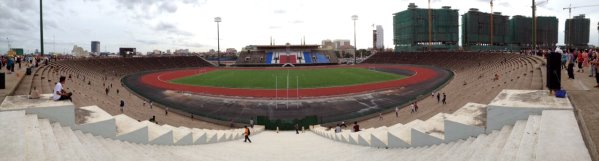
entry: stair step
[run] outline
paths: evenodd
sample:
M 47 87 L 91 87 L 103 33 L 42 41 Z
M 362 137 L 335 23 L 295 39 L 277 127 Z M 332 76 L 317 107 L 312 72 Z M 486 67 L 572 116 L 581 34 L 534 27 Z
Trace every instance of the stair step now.
M 512 130 L 508 140 L 507 141 L 502 149 L 501 155 L 500 155 L 498 160 L 501 161 L 508 161 L 515 160 L 520 144 L 520 142 L 523 136 L 524 132 L 523 132 L 526 126 L 527 122 L 525 121 L 519 120 L 521 121 L 517 121 Z
M 536 150 L 536 160 L 553 160 L 557 161 L 562 160 L 591 161 L 591 158 L 583 140 L 576 118 L 573 111 L 565 110 L 547 110 L 542 113 L 540 126 L 538 144 Z
M 45 153 L 44 148 L 41 137 L 40 131 L 39 122 L 37 118 L 37 115 L 27 115 L 26 118 L 27 120 L 25 124 L 26 124 L 25 134 L 26 140 L 26 160 L 31 161 L 40 161 L 45 159 Z
M 25 126 L 26 120 L 24 111 L 7 111 L 5 112 L 0 112 L 0 127 L 4 127 L 0 132 L 0 138 L 2 138 L 2 146 L 0 146 L 0 160 L 12 161 L 16 161 L 25 160 L 26 156 L 23 152 L 25 152 L 26 144 L 26 138 L 21 135 L 25 133 Z
M 86 149 L 90 156 L 96 159 L 101 158 L 103 158 L 107 160 L 114 160 L 112 154 L 107 151 L 102 145 L 94 141 L 92 141 L 96 139 L 90 134 L 90 136 L 89 136 L 78 130 L 74 132 L 75 135 L 79 140 L 82 144 L 83 148 Z
M 49 120 L 45 119 L 38 119 L 39 126 L 40 128 L 40 132 L 45 154 L 46 160 L 54 160 L 58 161 L 59 160 L 63 160 L 60 151 L 59 146 L 50 123 Z
M 95 160 L 90 156 L 90 152 L 85 151 L 88 149 L 84 149 L 83 146 L 70 127 L 62 127 L 62 128 L 64 132 L 67 136 L 69 141 L 76 154 L 83 160 L 91 160 L 89 161 Z
M 534 160 L 535 156 L 534 152 L 536 148 L 538 141 L 538 135 L 541 118 L 541 116 L 535 115 L 531 115 L 528 119 L 527 124 L 524 131 L 522 139 L 519 146 L 518 152 L 516 158 L 517 161 L 523 161 Z
M 78 157 L 77 153 L 74 151 L 74 147 L 70 145 L 69 139 L 62 129 L 62 128 L 59 123 L 55 123 L 51 125 L 58 144 L 59 145 L 60 153 L 62 153 L 63 159 L 69 161 L 76 161 L 83 160 L 83 159 Z
M 472 161 L 482 161 L 493 160 L 499 157 L 498 155 L 500 151 L 505 144 L 506 141 L 509 136 L 512 129 L 512 127 L 510 126 L 505 126 L 500 130 L 498 135 L 489 145 L 482 149 L 476 152 L 470 159 Z

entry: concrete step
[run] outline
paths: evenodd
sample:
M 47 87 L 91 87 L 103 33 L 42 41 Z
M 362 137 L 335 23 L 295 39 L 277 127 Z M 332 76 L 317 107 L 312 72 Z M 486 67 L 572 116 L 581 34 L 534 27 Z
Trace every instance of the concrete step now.
M 80 124 L 78 127 L 78 129 L 84 132 L 91 133 L 102 136 L 108 138 L 114 138 L 116 135 L 116 123 L 114 117 L 97 106 L 86 106 L 78 108 L 78 109 L 88 114 Z
M 446 158 L 448 158 L 456 153 L 458 153 L 462 151 L 467 147 L 473 143 L 477 138 L 471 137 L 467 139 L 460 143 L 457 143 L 457 145 L 445 152 L 434 158 L 436 159 L 433 160 L 440 161 L 444 161 L 449 160 Z M 485 133 L 478 137 L 486 137 Z
M 205 131 L 195 128 L 193 128 L 191 129 L 192 133 L 192 138 L 193 144 L 206 144 L 207 142 L 207 133 Z
M 522 121 L 517 121 L 513 128 L 512 129 L 511 133 L 507 141 L 502 149 L 500 154 L 497 160 L 500 161 L 508 161 L 515 160 L 520 144 L 522 137 L 524 134 L 524 130 L 526 126 L 527 122 L 520 120 Z
M 107 158 L 113 158 L 111 153 L 107 152 L 105 148 L 100 145 L 91 141 L 91 139 L 80 131 L 78 130 L 73 132 L 74 134 L 81 144 L 83 148 L 89 155 L 91 157 L 95 159 L 102 158 L 106 158 L 108 161 L 109 159 Z M 109 160 L 114 160 L 115 159 L 111 159 Z
M 421 123 L 422 124 L 417 124 L 412 127 L 411 136 L 412 141 L 411 142 L 411 146 L 423 146 L 432 145 L 436 144 L 443 143 L 445 139 L 445 126 L 444 122 L 447 117 L 451 117 L 450 114 L 439 113 Z
M 53 125 L 52 123 L 52 128 L 57 141 L 58 146 L 59 144 L 60 153 L 62 153 L 63 159 L 67 161 L 76 161 L 83 160 L 83 158 L 80 158 L 77 153 L 76 153 L 74 148 L 71 144 L 67 134 L 65 134 L 60 125 L 61 124 L 54 123 Z
M 127 116 L 123 114 L 118 115 L 114 116 L 116 124 L 117 130 L 116 139 L 138 143 L 148 143 L 148 127 L 144 125 L 139 123 L 138 121 Z
M 484 148 L 474 153 L 470 159 L 472 161 L 483 161 L 494 160 L 499 157 L 498 155 L 500 151 L 505 144 L 505 143 L 509 136 L 511 132 L 512 128 L 511 126 L 504 126 L 499 132 L 498 136 L 493 140 L 492 140 L 490 144 Z
M 166 125 L 162 125 L 163 128 L 168 129 L 173 131 L 173 140 L 176 146 L 177 145 L 189 145 L 193 144 L 193 140 L 192 136 L 191 129 L 184 127 L 175 127 L 168 125 L 164 124 Z
M 11 111 L 7 112 L 0 112 L 0 127 L 4 128 L 0 132 L 0 137 L 3 141 L 2 146 L 0 146 L 0 160 L 5 160 L 9 161 L 16 160 L 25 160 L 26 156 L 25 155 L 26 143 L 26 138 L 21 135 L 26 133 L 25 132 L 26 121 L 25 116 L 25 111 Z
M 447 142 L 459 139 L 464 139 L 472 136 L 477 136 L 484 132 L 486 119 L 486 105 L 474 103 L 468 103 L 453 113 L 451 117 L 447 117 L 444 123 L 445 127 L 445 142 Z
M 169 145 L 170 145 L 174 144 L 173 140 L 173 131 L 156 124 L 152 122 L 150 122 L 146 120 L 139 123 L 141 124 L 148 127 L 148 140 L 150 144 Z
M 421 120 L 414 120 L 398 128 L 390 128 L 388 132 L 394 136 L 389 136 L 389 138 L 395 137 L 396 138 L 404 142 L 399 144 L 406 144 L 411 146 L 412 140 L 412 127 L 416 126 L 419 124 L 423 123 L 423 121 Z
M 90 152 L 86 151 L 89 149 L 84 149 L 83 146 L 73 131 L 70 127 L 62 127 L 62 129 L 67 136 L 68 139 L 71 147 L 72 147 L 81 160 L 87 160 L 91 161 L 94 160 L 92 156 L 90 156 Z
M 446 158 L 449 161 L 462 161 L 468 158 L 469 158 L 477 151 L 484 148 L 490 144 L 491 140 L 493 140 L 497 137 L 499 132 L 495 131 L 488 135 L 484 135 L 477 137 L 475 141 L 473 142 L 468 146 L 463 148 L 463 150 L 459 151 L 456 153 Z
M 418 160 L 427 161 L 433 160 L 453 149 L 458 147 L 464 143 L 466 141 L 464 140 L 458 140 L 450 143 L 444 144 L 441 145 L 447 145 L 440 148 L 438 149 L 430 155 L 419 158 Z
M 117 142 L 119 142 L 118 140 L 106 139 L 103 138 L 99 136 L 95 136 L 93 137 L 97 139 L 95 140 L 105 148 L 103 149 L 105 149 L 115 157 L 113 159 L 120 161 L 135 160 L 134 156 L 129 154 L 128 149 L 124 149 L 122 146 L 118 146 Z
M 25 159 L 29 161 L 38 161 L 45 160 L 46 157 L 45 154 L 44 148 L 41 137 L 39 124 L 38 119 L 36 115 L 26 115 L 25 139 L 26 141 L 25 155 L 26 155 Z
M 535 159 L 535 155 L 534 153 L 536 149 L 538 141 L 538 135 L 541 118 L 542 117 L 537 115 L 533 115 L 528 118 L 527 124 L 523 132 L 524 132 L 522 137 L 516 157 L 516 161 L 524 161 L 533 160 Z
M 552 161 L 572 160 L 581 161 L 591 161 L 591 158 L 583 140 L 576 118 L 573 111 L 561 110 L 547 110 L 542 113 L 540 126 L 539 129 L 539 133 L 538 144 L 535 152 L 537 160 Z
M 44 149 L 45 157 L 46 160 L 54 160 L 58 161 L 59 160 L 63 160 L 61 154 L 60 149 L 55 136 L 51 125 L 48 119 L 38 119 L 40 130 L 41 137 Z

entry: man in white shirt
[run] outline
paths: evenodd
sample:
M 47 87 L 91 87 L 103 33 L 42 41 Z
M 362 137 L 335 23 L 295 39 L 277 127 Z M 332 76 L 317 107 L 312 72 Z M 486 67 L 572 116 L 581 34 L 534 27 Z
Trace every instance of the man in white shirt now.
M 65 100 L 67 99 L 72 101 L 71 99 L 72 93 L 64 91 L 62 86 L 65 82 L 66 78 L 67 77 L 61 76 L 58 83 L 55 86 L 53 93 L 52 99 L 56 101 L 61 100 Z

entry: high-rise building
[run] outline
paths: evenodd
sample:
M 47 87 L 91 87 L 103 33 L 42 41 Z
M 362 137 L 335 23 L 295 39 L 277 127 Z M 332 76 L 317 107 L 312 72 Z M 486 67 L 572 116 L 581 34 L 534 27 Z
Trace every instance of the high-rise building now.
M 336 49 L 337 49 L 347 46 L 351 46 L 351 44 L 350 40 L 338 39 L 333 41 L 334 47 Z
M 384 48 L 384 34 L 383 27 L 381 25 L 377 25 L 376 28 L 376 41 L 375 45 L 376 49 L 378 49 L 383 50 Z
M 86 57 L 90 55 L 83 49 L 83 48 L 76 45 L 75 44 L 71 52 L 72 54 L 73 55 L 77 57 Z
M 393 19 L 393 39 L 396 52 L 409 51 L 429 51 L 434 50 L 453 51 L 458 50 L 459 30 L 459 15 L 457 9 L 452 9 L 448 6 L 445 6 L 440 9 L 435 9 L 419 8 L 414 3 L 410 3 L 408 9 L 394 14 Z
M 567 19 L 565 23 L 565 44 L 570 47 L 585 47 L 588 45 L 590 32 L 590 19 L 586 18 L 584 14 L 582 14 L 571 19 Z
M 94 53 L 99 53 L 101 49 L 100 42 L 101 41 L 92 41 L 91 44 L 91 52 Z
M 331 50 L 335 49 L 335 46 L 332 41 L 327 39 L 328 40 L 323 40 L 321 45 L 323 49 L 326 49 Z

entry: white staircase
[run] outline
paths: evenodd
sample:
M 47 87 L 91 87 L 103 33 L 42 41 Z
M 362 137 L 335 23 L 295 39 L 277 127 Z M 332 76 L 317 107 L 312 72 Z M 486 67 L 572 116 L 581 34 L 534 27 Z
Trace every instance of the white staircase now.
M 401 160 L 412 161 L 464 161 L 509 160 L 544 161 L 548 160 L 571 161 L 591 161 L 590 157 L 577 130 L 576 123 L 572 111 L 564 110 L 546 110 L 540 115 L 532 115 L 526 120 L 520 120 L 513 126 L 507 125 L 498 130 L 494 130 L 489 133 L 445 143 L 419 147 L 384 149 L 342 143 L 324 138 L 309 132 L 297 134 L 293 132 L 283 132 L 277 133 L 269 131 L 251 137 L 253 143 L 243 143 L 241 139 L 215 144 L 180 146 L 170 146 L 151 144 L 140 144 L 96 136 L 55 123 L 51 124 L 47 119 L 38 119 L 36 115 L 26 114 L 22 111 L 10 111 L 0 112 L 0 123 L 12 122 L 9 124 L 3 124 L 0 136 L 6 138 L 0 147 L 0 160 L 71 160 L 75 161 L 100 160 L 158 160 L 162 161 L 183 160 L 256 160 L 274 161 L 285 160 L 291 161 L 316 160 L 352 160 L 359 161 L 363 160 L 376 161 Z M 15 135 L 17 131 L 22 131 L 26 135 Z
M 311 130 L 317 134 L 341 142 L 381 148 L 396 148 L 417 147 L 433 145 L 452 142 L 460 139 L 464 139 L 490 133 L 494 130 L 500 130 L 506 126 L 513 126 L 517 121 L 522 120 L 537 121 L 538 119 L 530 120 L 529 115 L 539 115 L 546 110 L 563 110 L 572 112 L 573 107 L 567 98 L 557 98 L 553 96 L 549 96 L 548 91 L 526 90 L 504 90 L 488 105 L 473 103 L 468 103 L 453 113 L 440 113 L 426 120 L 415 120 L 405 124 L 406 125 L 399 124 L 389 127 L 383 127 L 375 129 L 366 129 L 355 133 L 348 130 L 338 133 L 321 126 L 316 126 Z M 531 131 L 538 130 L 538 127 L 527 127 L 526 130 Z M 492 144 L 494 148 L 505 147 L 501 145 Z M 526 139 L 530 136 L 522 136 Z M 535 150 L 530 147 L 526 149 Z
M 112 116 L 97 106 L 92 106 L 80 107 L 81 113 L 86 113 L 84 120 L 79 124 L 75 123 L 75 107 L 71 102 L 65 101 L 54 101 L 50 99 L 51 94 L 43 94 L 41 99 L 28 99 L 27 96 L 7 96 L 0 106 L 0 111 L 8 111 L 20 113 L 35 114 L 30 116 L 24 120 L 19 122 L 14 126 L 18 126 L 26 121 L 39 117 L 43 119 L 48 119 L 40 125 L 32 125 L 26 129 L 16 129 L 10 128 L 10 130 L 23 130 L 12 132 L 15 133 L 24 134 L 33 139 L 32 141 L 37 141 L 40 134 L 30 133 L 30 129 L 34 129 L 42 126 L 45 128 L 59 128 L 59 124 L 75 130 L 79 130 L 82 132 L 113 139 L 142 144 L 175 145 L 186 145 L 215 143 L 229 141 L 236 139 L 242 138 L 243 129 L 223 130 L 215 130 L 180 127 L 175 127 L 168 125 L 160 125 L 147 121 L 139 121 L 123 114 Z M 48 133 L 41 133 L 48 139 L 57 138 L 66 139 L 61 141 L 66 141 L 67 137 L 73 137 L 74 134 L 57 131 L 52 135 Z M 257 134 L 264 130 L 264 126 L 254 126 L 252 134 Z M 74 142 L 64 142 L 61 146 Z M 86 159 L 84 158 L 76 158 L 73 160 Z M 37 147 L 24 147 L 27 148 L 39 148 Z M 55 145 L 44 145 L 48 147 Z M 61 158 L 67 160 L 72 158 Z M 1 127 L 11 127 L 9 125 Z

